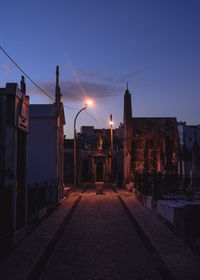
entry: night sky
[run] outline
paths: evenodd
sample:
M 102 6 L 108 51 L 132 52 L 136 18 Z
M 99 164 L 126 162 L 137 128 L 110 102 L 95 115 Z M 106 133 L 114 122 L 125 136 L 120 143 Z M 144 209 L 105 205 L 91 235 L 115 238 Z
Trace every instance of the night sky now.
M 82 125 L 93 125 L 100 128 L 109 126 L 108 119 L 112 112 L 116 128 L 123 119 L 123 97 L 127 81 L 132 95 L 133 116 L 168 116 L 177 117 L 177 121 L 185 121 L 189 124 L 199 124 L 200 92 L 200 0 L 51 0 L 22 0 L 0 0 L 0 32 L 1 36 L 0 44 L 28 75 L 53 97 L 54 93 L 56 65 L 60 65 L 60 85 L 65 105 L 75 108 L 82 108 L 86 96 L 93 97 L 95 102 L 93 108 L 88 109 L 90 117 L 86 112 L 82 112 L 77 121 L 78 128 Z M 7 82 L 20 82 L 21 72 L 11 63 L 4 53 L 0 51 L 0 87 L 4 87 Z M 26 79 L 27 83 L 27 90 L 31 103 L 52 103 L 50 99 L 46 97 Z M 65 108 L 66 118 L 65 134 L 67 138 L 73 138 L 73 121 L 77 111 Z

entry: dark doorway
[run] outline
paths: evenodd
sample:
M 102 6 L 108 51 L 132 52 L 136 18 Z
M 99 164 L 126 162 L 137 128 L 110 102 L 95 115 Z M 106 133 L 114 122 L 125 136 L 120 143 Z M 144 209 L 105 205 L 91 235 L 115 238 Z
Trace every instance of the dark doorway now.
M 98 162 L 96 165 L 96 181 L 98 182 L 102 182 L 103 180 L 103 163 L 102 162 Z

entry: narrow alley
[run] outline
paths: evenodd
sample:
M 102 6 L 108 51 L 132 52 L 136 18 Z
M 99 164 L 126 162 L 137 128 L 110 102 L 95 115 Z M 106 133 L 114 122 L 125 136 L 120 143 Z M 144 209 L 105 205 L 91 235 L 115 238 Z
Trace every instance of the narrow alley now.
M 104 190 L 104 195 L 97 195 L 94 187 L 86 190 L 81 199 L 76 210 L 72 216 L 70 221 L 56 247 L 53 251 L 42 273 L 40 279 L 126 279 L 162 279 L 157 267 L 158 264 L 153 262 L 150 254 L 141 240 L 136 230 L 131 223 L 118 198 L 113 190 L 107 186 Z

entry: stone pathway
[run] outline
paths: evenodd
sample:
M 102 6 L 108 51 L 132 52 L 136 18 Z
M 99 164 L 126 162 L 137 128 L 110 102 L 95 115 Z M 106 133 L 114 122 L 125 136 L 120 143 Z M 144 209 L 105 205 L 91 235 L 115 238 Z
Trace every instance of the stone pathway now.
M 167 268 L 171 271 L 177 280 L 187 279 L 192 280 L 200 279 L 200 257 L 193 252 L 183 241 L 176 236 L 156 217 L 152 215 L 150 211 L 141 205 L 133 196 L 128 194 L 123 191 L 117 190 L 140 226 L 145 235 L 146 235 L 157 252 L 165 263 Z
M 99 280 L 104 279 L 122 279 L 126 280 L 133 279 L 171 279 L 192 280 L 200 279 L 200 257 L 195 255 L 190 249 L 134 198 L 133 194 L 118 189 L 116 194 L 108 185 L 104 190 L 104 195 L 96 195 L 95 187 L 89 186 L 83 194 L 79 191 L 72 193 L 68 199 L 67 199 L 20 244 L 0 265 L 0 280 L 22 280 L 49 279 L 54 280 L 95 279 Z
M 20 243 L 18 247 L 16 247 L 6 259 L 0 263 L 0 280 L 23 280 L 27 279 L 31 271 L 40 258 L 49 243 L 54 237 L 58 229 L 61 225 L 64 219 L 77 199 L 78 194 L 72 194 L 69 198 L 64 201 L 55 211 L 34 230 L 32 231 L 30 235 L 25 238 L 24 241 Z
M 137 279 L 162 279 L 160 273 L 157 268 L 157 264 L 148 251 L 131 223 L 118 198 L 114 192 L 110 189 L 106 188 L 103 195 L 96 195 L 95 189 L 86 191 L 56 247 L 49 259 L 41 275 L 40 280 L 51 279 L 96 279 L 100 280 L 113 279 L 124 279 L 128 280 Z

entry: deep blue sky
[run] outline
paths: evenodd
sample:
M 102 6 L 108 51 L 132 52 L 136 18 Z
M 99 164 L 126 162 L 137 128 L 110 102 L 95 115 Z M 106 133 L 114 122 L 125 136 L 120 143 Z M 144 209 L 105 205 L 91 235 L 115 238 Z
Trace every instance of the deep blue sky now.
M 99 121 L 97 123 L 84 112 L 78 117 L 77 126 L 86 125 L 93 125 L 97 127 L 108 127 L 109 114 L 112 113 L 116 128 L 123 119 L 123 96 L 127 80 L 132 94 L 133 116 L 176 116 L 178 121 L 185 121 L 189 124 L 196 124 L 200 123 L 200 13 L 200 0 L 51 0 L 36 0 L 22 1 L 0 0 L 0 29 L 1 39 L 0 44 L 34 81 L 50 93 L 54 94 L 55 72 L 56 65 L 60 66 L 61 88 L 65 104 L 72 107 L 81 108 L 85 94 L 95 98 L 95 106 L 87 111 Z M 4 87 L 6 82 L 19 82 L 21 74 L 2 52 L 0 52 L 0 87 Z M 27 81 L 27 91 L 30 96 L 31 103 L 48 103 L 52 101 L 41 95 L 31 83 Z M 72 125 L 76 111 L 66 109 L 66 135 L 69 139 L 73 134 Z

